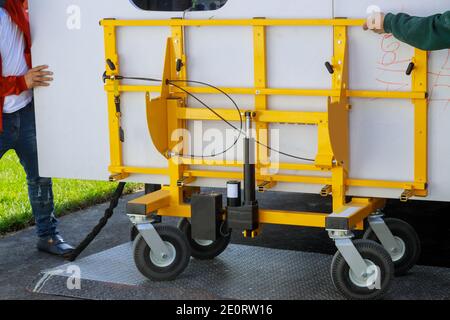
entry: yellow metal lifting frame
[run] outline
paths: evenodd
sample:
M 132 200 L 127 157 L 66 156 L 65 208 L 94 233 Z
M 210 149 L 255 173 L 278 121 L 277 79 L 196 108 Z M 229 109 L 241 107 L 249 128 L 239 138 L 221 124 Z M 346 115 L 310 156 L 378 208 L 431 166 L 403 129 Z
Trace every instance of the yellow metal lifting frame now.
M 220 89 L 229 94 L 255 95 L 254 121 L 260 142 L 269 146 L 267 130 L 270 123 L 292 123 L 318 126 L 318 150 L 314 164 L 270 163 L 267 148 L 259 146 L 256 153 L 257 183 L 259 191 L 269 189 L 281 182 L 323 185 L 321 195 L 326 196 L 331 194 L 333 199 L 333 214 L 266 210 L 259 210 L 259 223 L 264 224 L 283 224 L 300 226 L 327 227 L 326 219 L 333 215 L 337 216 L 346 214 L 347 229 L 362 228 L 362 222 L 369 215 L 384 206 L 384 199 L 354 198 L 350 203 L 346 202 L 347 187 L 364 187 L 403 189 L 401 198 L 404 202 L 412 196 L 427 196 L 427 124 L 428 120 L 427 87 L 427 52 L 416 49 L 412 60 L 414 67 L 412 74 L 412 90 L 408 92 L 351 90 L 348 86 L 348 27 L 362 26 L 364 19 L 272 19 L 256 18 L 243 20 L 125 20 L 105 19 L 100 22 L 104 28 L 105 58 L 111 60 L 116 66 L 114 71 L 106 64 L 108 78 L 105 87 L 108 97 L 111 163 L 109 170 L 113 181 L 125 179 L 131 174 L 170 175 L 170 184 L 154 194 L 132 201 L 136 205 L 142 205 L 146 214 L 157 210 L 160 216 L 191 217 L 191 207 L 184 203 L 185 193 L 190 191 L 189 185 L 197 178 L 217 178 L 243 180 L 242 172 L 192 169 L 192 165 L 232 167 L 241 167 L 242 163 L 170 156 L 170 151 L 181 141 L 171 141 L 170 137 L 174 130 L 186 127 L 186 122 L 190 120 L 216 121 L 221 120 L 207 109 L 188 108 L 186 93 L 176 88 L 164 80 L 184 80 L 187 75 L 187 61 L 184 49 L 184 31 L 186 27 L 215 26 L 247 26 L 253 28 L 254 68 L 254 88 L 221 87 Z M 415 112 L 414 137 L 415 141 L 414 166 L 414 182 L 348 179 L 349 161 L 349 98 L 411 99 Z M 331 89 L 292 89 L 267 87 L 266 28 L 274 26 L 328 26 L 333 28 L 334 53 L 331 62 L 333 68 Z M 171 36 L 167 41 L 163 81 L 162 85 L 123 85 L 115 76 L 120 74 L 116 32 L 118 27 L 158 27 L 171 27 Z M 144 168 L 127 166 L 123 163 L 120 118 L 115 106 L 115 98 L 124 92 L 141 92 L 146 93 L 149 132 L 156 148 L 168 159 L 168 168 Z M 267 98 L 273 95 L 315 96 L 328 97 L 328 112 L 301 112 L 268 110 Z M 278 174 L 270 174 L 271 167 L 286 170 L 331 172 L 331 177 Z M 193 94 L 219 94 L 216 90 L 206 87 L 196 87 L 180 82 L 182 88 Z M 236 111 L 227 109 L 214 110 L 228 121 L 240 121 Z M 155 99 L 150 98 L 150 92 L 160 93 L 160 97 Z M 184 66 L 177 71 L 176 60 Z

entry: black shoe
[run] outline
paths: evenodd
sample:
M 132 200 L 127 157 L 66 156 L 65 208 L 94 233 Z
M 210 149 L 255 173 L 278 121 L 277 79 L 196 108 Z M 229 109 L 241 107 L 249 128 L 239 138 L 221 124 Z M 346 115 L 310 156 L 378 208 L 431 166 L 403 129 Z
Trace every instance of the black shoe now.
M 70 254 L 74 249 L 72 246 L 65 242 L 63 238 L 59 235 L 56 235 L 52 237 L 48 237 L 40 238 L 37 243 L 37 249 L 40 251 L 46 252 L 51 254 L 60 256 L 64 256 L 64 257 Z

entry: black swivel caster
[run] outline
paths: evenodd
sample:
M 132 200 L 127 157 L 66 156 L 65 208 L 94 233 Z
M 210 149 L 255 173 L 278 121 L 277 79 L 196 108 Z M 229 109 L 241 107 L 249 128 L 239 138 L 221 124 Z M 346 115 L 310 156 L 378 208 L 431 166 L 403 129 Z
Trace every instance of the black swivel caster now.
M 157 224 L 153 226 L 167 247 L 168 251 L 167 255 L 161 256 L 153 253 L 141 234 L 137 235 L 134 241 L 133 251 L 135 264 L 138 270 L 146 277 L 152 280 L 161 281 L 173 280 L 186 269 L 189 263 L 191 254 L 189 245 L 185 235 L 177 228 L 173 226 Z
M 338 251 L 333 258 L 331 266 L 331 278 L 336 289 L 344 296 L 349 299 L 358 300 L 373 300 L 382 298 L 388 290 L 394 277 L 394 265 L 388 252 L 379 244 L 373 241 L 367 240 L 354 240 L 354 245 L 364 260 L 368 267 L 368 273 L 361 277 L 355 274 L 351 269 L 341 253 Z
M 195 258 L 201 260 L 209 260 L 213 259 L 222 253 L 226 249 L 230 242 L 231 236 L 231 230 L 226 231 L 227 233 L 222 236 L 214 241 L 206 240 L 192 239 L 191 232 L 191 225 L 188 219 L 184 218 L 178 222 L 178 227 L 185 235 L 188 241 L 189 245 L 191 249 L 191 255 Z
M 405 222 L 405 221 L 393 218 L 387 218 L 383 220 L 392 233 L 398 245 L 399 249 L 394 252 L 391 252 L 391 257 L 394 263 L 395 271 L 395 275 L 398 276 L 406 274 L 417 262 L 420 256 L 421 250 L 421 245 L 419 237 L 412 226 Z M 362 238 L 379 242 L 378 238 L 370 226 L 369 226 Z

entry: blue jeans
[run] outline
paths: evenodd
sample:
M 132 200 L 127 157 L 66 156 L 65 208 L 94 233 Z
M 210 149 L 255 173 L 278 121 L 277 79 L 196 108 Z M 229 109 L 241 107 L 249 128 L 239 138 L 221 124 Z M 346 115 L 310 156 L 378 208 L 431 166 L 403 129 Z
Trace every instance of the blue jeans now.
M 54 215 L 54 204 L 53 197 L 52 182 L 50 178 L 43 178 L 39 176 L 38 167 L 36 132 L 34 106 L 33 102 L 24 108 L 14 113 L 3 115 L 3 125 L 4 131 L 0 135 L 0 160 L 8 150 L 15 150 L 26 173 L 27 177 L 29 199 L 31 204 L 33 214 L 36 224 L 38 237 L 45 237 L 57 235 L 57 221 Z

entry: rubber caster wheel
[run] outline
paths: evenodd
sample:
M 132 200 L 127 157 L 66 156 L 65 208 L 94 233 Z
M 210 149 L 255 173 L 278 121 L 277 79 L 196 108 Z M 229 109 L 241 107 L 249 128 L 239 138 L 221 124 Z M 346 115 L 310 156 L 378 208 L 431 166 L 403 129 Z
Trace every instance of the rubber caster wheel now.
M 353 243 L 369 267 L 370 274 L 363 278 L 356 275 L 351 269 L 339 251 L 335 255 L 332 261 L 331 268 L 331 278 L 336 289 L 344 296 L 349 299 L 358 300 L 373 300 L 382 298 L 384 294 L 388 291 L 394 276 L 394 266 L 391 258 L 388 252 L 379 244 L 373 241 L 367 240 L 355 240 Z
M 390 253 L 392 259 L 394 263 L 396 277 L 406 274 L 417 262 L 420 256 L 421 250 L 421 245 L 419 237 L 412 226 L 402 220 L 391 218 L 386 218 L 385 222 L 395 238 L 400 248 L 400 250 Z M 363 239 L 374 240 L 372 241 L 380 242 L 370 226 L 369 227 L 364 234 Z
M 204 240 L 192 239 L 191 232 L 191 225 L 188 219 L 184 218 L 178 222 L 178 227 L 185 235 L 188 241 L 189 245 L 191 249 L 191 256 L 199 260 L 209 260 L 213 259 L 222 253 L 226 249 L 230 242 L 231 238 L 231 231 L 225 236 L 223 236 L 214 241 Z
M 156 230 L 169 249 L 169 253 L 167 257 L 161 257 L 153 253 L 140 233 L 135 239 L 133 249 L 134 259 L 137 269 L 146 277 L 155 281 L 164 281 L 173 280 L 187 268 L 190 258 L 190 248 L 187 240 L 184 234 L 177 228 L 173 226 L 163 225 L 154 225 Z

